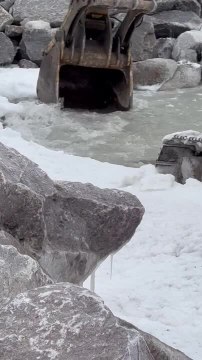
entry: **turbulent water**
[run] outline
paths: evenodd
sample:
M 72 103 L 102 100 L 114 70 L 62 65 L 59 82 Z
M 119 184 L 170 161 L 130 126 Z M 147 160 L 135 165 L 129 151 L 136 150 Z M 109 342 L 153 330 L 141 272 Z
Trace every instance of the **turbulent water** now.
M 109 114 L 101 114 L 93 112 L 80 112 L 71 110 L 61 111 L 59 106 L 48 106 L 43 104 L 39 104 L 35 101 L 23 101 L 24 112 L 19 114 L 11 114 L 6 117 L 5 124 L 20 131 L 25 138 L 30 139 L 48 147 L 54 149 L 63 150 L 71 154 L 94 158 L 95 159 L 128 166 L 137 166 L 142 163 L 154 162 L 161 146 L 161 138 L 171 132 L 193 129 L 192 130 L 202 131 L 202 87 L 197 88 L 165 92 L 140 91 L 134 92 L 134 106 L 132 110 L 128 112 L 116 112 Z

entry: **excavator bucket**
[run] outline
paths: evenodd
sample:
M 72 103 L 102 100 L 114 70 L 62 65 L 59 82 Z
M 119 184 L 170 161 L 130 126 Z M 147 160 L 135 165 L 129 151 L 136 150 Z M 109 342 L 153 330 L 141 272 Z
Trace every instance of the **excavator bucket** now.
M 128 110 L 132 103 L 133 82 L 132 65 L 132 61 L 130 47 L 130 41 L 134 30 L 140 24 L 144 14 L 151 12 L 155 9 L 155 0 L 71 0 L 68 12 L 63 23 L 45 52 L 41 65 L 37 87 L 38 98 L 43 102 L 48 103 L 57 103 L 61 98 L 65 107 L 103 109 L 109 107 L 114 107 L 115 109 Z

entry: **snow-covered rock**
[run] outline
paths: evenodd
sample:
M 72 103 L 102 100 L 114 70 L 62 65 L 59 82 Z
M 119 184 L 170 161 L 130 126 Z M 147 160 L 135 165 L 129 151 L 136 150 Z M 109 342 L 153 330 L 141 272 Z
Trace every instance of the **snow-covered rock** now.
M 13 16 L 15 21 L 20 22 L 24 20 L 39 20 L 39 19 L 53 23 L 62 23 L 64 18 L 67 13 L 70 0 L 16 0 L 13 7 Z
M 56 281 L 69 281 L 75 283 L 79 283 L 85 280 L 99 263 L 110 254 L 115 252 L 130 240 L 141 220 L 144 213 L 144 208 L 135 196 L 125 192 L 109 190 L 102 190 L 89 184 L 63 182 L 55 184 L 49 177 L 32 162 L 17 152 L 0 144 L 1 157 L 0 162 L 0 228 L 12 234 L 24 248 L 25 253 L 37 259 L 42 268 Z
M 151 17 L 154 25 L 155 33 L 157 37 L 157 38 L 164 37 L 171 37 L 176 38 L 182 33 L 189 30 L 200 30 L 202 26 L 202 19 L 196 14 L 194 12 L 188 11 L 187 12 L 178 10 L 173 10 L 171 11 L 164 11 L 155 15 Z
M 16 51 L 14 46 L 11 40 L 2 32 L 0 32 L 0 65 L 3 65 L 10 64 L 13 62 L 15 55 Z
M 39 20 L 41 21 L 31 21 L 26 23 L 25 25 L 23 34 L 22 39 L 20 45 L 21 50 L 24 56 L 27 56 L 29 60 L 39 63 L 42 59 L 44 50 L 45 50 L 56 32 L 50 28 L 50 24 L 47 22 L 43 21 Z
M 30 289 L 31 289 L 52 283 L 51 279 L 43 272 L 39 265 L 35 260 L 30 257 L 26 255 L 20 254 L 16 248 L 11 245 L 16 245 L 17 241 L 10 235 L 0 230 L 0 289 L 1 287 L 0 296 L 0 305 L 1 307 L 8 302 L 18 294 Z
M 202 55 L 201 57 L 202 39 L 202 31 L 192 30 L 193 31 L 188 31 L 180 35 L 176 41 L 175 45 L 174 46 L 172 56 L 176 61 L 181 60 L 186 60 L 194 62 L 201 61 Z
M 9 24 L 12 24 L 13 21 L 13 17 L 1 6 L 1 1 L 0 4 L 0 31 L 4 31 L 5 30 L 5 26 Z
M 149 343 L 139 331 L 120 322 L 104 304 L 102 300 L 94 294 L 83 288 L 66 283 L 47 286 L 32 290 L 18 296 L 0 312 L 0 336 L 1 340 L 0 355 L 4 360 L 18 359 L 25 360 L 30 359 L 46 360 L 50 359 L 61 360 L 94 360 L 98 359 L 113 360 L 121 359 L 128 360 L 186 360 L 190 359 L 181 353 L 163 345 L 157 347 L 154 340 Z
M 145 86 L 151 86 L 156 85 L 159 90 L 167 90 L 181 88 L 195 87 L 199 85 L 201 81 L 201 66 L 198 64 L 183 62 L 178 63 L 173 60 L 169 59 L 161 59 L 156 58 L 154 59 L 150 59 L 140 62 L 134 63 L 134 88 L 140 89 L 144 89 Z
M 156 0 L 157 5 L 156 12 L 160 12 L 164 11 L 173 10 L 190 11 L 194 12 L 198 15 L 200 16 L 201 12 L 201 8 L 199 2 L 196 0 Z

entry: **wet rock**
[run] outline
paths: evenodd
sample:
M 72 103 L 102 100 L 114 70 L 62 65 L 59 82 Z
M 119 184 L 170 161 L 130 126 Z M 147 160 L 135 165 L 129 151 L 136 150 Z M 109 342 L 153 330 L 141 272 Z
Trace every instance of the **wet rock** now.
M 5 33 L 8 37 L 12 38 L 16 38 L 21 37 L 23 32 L 23 28 L 22 26 L 10 25 L 6 25 L 5 28 Z
M 10 64 L 13 62 L 15 55 L 16 51 L 14 46 L 11 40 L 2 32 L 0 32 L 0 65 L 5 65 Z
M 140 332 L 131 326 L 130 328 L 120 322 L 104 304 L 99 297 L 85 289 L 71 284 L 65 284 L 64 283 L 39 288 L 17 296 L 9 305 L 0 312 L 0 336 L 1 340 L 0 357 L 5 360 L 17 359 L 26 360 L 47 360 L 51 358 L 59 360 L 94 360 L 98 359 L 113 360 L 119 359 L 130 360 L 190 360 L 189 358 L 177 351 L 166 352 L 160 351 L 155 352 L 156 348 L 156 343 L 153 348 Z
M 38 263 L 29 256 L 20 254 L 17 249 L 13 246 L 9 245 L 5 245 L 5 243 L 10 244 L 8 243 L 14 244 L 17 242 L 11 235 L 4 232 L 0 231 L 0 289 L 1 287 L 0 296 L 0 305 L 1 307 L 7 303 L 18 294 L 30 289 L 52 283 L 51 279 L 43 272 Z
M 30 60 L 39 64 L 42 59 L 44 50 L 48 47 L 48 45 L 53 37 L 55 33 L 55 30 L 52 30 L 49 23 L 42 21 L 30 21 L 25 24 L 24 30 L 21 43 L 20 42 L 20 47 L 23 54 Z
M 174 45 L 176 40 L 172 38 L 159 38 L 158 40 L 157 38 L 156 44 L 154 48 L 154 58 L 160 58 L 171 59 L 172 57 L 172 53 Z
M 20 22 L 24 20 L 39 20 L 39 19 L 50 22 L 56 22 L 60 25 L 67 13 L 70 0 L 16 0 L 13 7 L 13 16 L 16 22 Z
M 177 61 L 181 60 L 185 60 L 193 62 L 201 62 L 202 58 L 202 52 L 201 54 L 202 48 L 202 31 L 196 31 L 192 30 L 194 31 L 188 31 L 180 35 L 177 40 L 174 46 L 172 54 L 173 59 Z
M 152 57 L 153 57 L 153 50 L 156 43 L 156 39 L 154 31 L 154 27 L 151 18 L 148 16 L 144 16 L 142 24 L 137 28 L 133 34 L 132 39 L 132 51 L 133 61 L 140 61 L 148 59 Z
M 152 20 L 154 25 L 155 33 L 157 38 L 165 37 L 169 37 L 176 38 L 181 34 L 186 31 L 193 30 L 200 30 L 202 26 L 202 20 L 199 16 L 192 12 L 186 12 L 178 10 L 174 10 L 170 11 L 165 11 L 160 13 L 153 16 L 152 15 Z
M 196 0 L 156 0 L 157 5 L 156 12 L 160 12 L 164 11 L 173 10 L 190 11 L 194 12 L 198 15 L 200 16 L 201 12 L 201 7 L 198 1 Z
M 130 240 L 141 220 L 145 209 L 134 195 L 115 190 L 102 190 L 89 184 L 71 183 L 55 183 L 32 162 L 14 150 L 0 144 L 1 157 L 0 162 L 0 229 L 9 232 L 21 245 L 25 253 L 36 259 L 44 270 L 54 281 L 69 281 L 75 283 L 79 283 L 85 280 L 102 260 L 119 249 Z
M 164 59 L 156 58 L 154 59 L 150 59 L 140 62 L 135 63 L 134 66 L 133 70 L 134 76 L 134 88 L 139 88 L 142 86 L 150 86 L 157 85 L 157 88 L 160 88 L 164 82 L 165 82 L 172 78 L 176 71 L 177 67 L 177 63 L 173 60 L 169 59 Z
M 13 20 L 13 17 L 1 6 L 1 2 L 0 4 L 0 32 L 5 30 L 5 26 L 9 24 L 12 24 Z
M 38 65 L 35 63 L 29 60 L 25 59 L 21 59 L 18 64 L 19 67 L 22 68 L 28 68 L 26 69 L 33 68 L 38 68 Z

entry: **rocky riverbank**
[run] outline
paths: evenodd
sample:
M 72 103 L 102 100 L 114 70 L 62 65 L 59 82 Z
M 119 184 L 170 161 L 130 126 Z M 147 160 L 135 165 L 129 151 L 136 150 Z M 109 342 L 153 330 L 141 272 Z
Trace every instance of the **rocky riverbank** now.
M 196 86 L 201 82 L 201 67 L 202 57 L 201 53 L 202 43 L 202 35 L 201 0 L 157 0 L 157 8 L 155 12 L 149 16 L 145 16 L 141 24 L 134 33 L 132 41 L 132 51 L 134 62 L 134 87 L 139 88 L 142 86 L 157 85 L 160 90 Z M 4 0 L 0 2 L 0 65 L 5 66 L 13 64 L 17 64 L 21 67 L 39 67 L 45 49 L 66 15 L 70 0 Z

